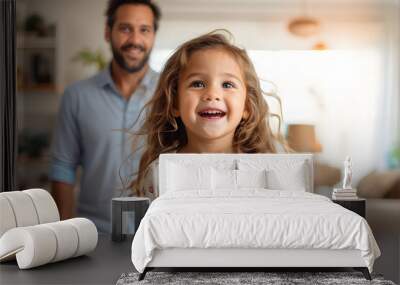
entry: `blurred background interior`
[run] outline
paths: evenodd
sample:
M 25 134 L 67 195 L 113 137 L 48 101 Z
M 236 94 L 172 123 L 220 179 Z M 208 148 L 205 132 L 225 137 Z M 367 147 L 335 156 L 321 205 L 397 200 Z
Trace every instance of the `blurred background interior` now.
M 354 170 L 353 186 L 357 187 L 359 196 L 367 198 L 367 217 L 384 255 L 376 263 L 376 270 L 395 282 L 400 282 L 400 0 L 196 0 L 159 0 L 163 15 L 150 63 L 155 70 L 160 71 L 169 54 L 181 43 L 195 36 L 220 28 L 228 29 L 234 36 L 236 43 L 248 50 L 266 92 L 280 97 L 284 123 L 281 130 L 292 148 L 299 152 L 311 152 L 315 154 L 315 188 L 317 193 L 330 196 L 333 187 L 341 183 L 343 164 L 346 155 L 352 155 Z M 18 141 L 17 181 L 19 190 L 38 187 L 49 189 L 48 171 L 50 146 L 60 100 L 64 87 L 77 80 L 87 78 L 106 66 L 111 56 L 108 44 L 104 40 L 104 14 L 107 0 L 17 0 L 17 65 Z M 268 100 L 274 113 L 281 113 L 278 100 Z

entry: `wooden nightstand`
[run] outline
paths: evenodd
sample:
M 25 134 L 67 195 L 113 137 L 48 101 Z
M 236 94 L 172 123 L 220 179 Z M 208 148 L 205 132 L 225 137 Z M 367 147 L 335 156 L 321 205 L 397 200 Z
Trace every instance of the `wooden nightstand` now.
M 365 199 L 357 198 L 359 199 L 349 200 L 337 200 L 333 199 L 332 201 L 342 206 L 343 207 L 356 213 L 364 218 L 365 218 L 366 214 L 366 201 Z

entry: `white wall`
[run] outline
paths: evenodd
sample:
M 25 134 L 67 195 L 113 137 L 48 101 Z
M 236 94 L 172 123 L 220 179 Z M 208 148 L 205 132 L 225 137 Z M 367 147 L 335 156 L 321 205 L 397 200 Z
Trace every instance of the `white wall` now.
M 309 49 L 317 40 L 322 39 L 332 48 L 355 48 L 375 45 L 380 42 L 382 36 L 381 31 L 382 15 L 376 7 L 376 1 L 366 0 L 354 0 L 350 1 L 336 0 L 316 1 L 313 7 L 310 2 L 308 10 L 324 19 L 322 23 L 322 34 L 308 40 L 294 38 L 287 32 L 286 27 L 289 16 L 303 14 L 300 0 L 268 1 L 252 0 L 243 1 L 233 0 L 207 0 L 197 1 L 175 0 L 158 1 L 163 11 L 163 16 L 154 49 L 173 49 L 186 40 L 203 33 L 220 28 L 226 28 L 232 32 L 238 44 L 248 49 L 253 50 Z M 108 45 L 104 42 L 104 27 L 105 19 L 104 14 L 107 0 L 28 0 L 27 2 L 28 11 L 41 13 L 48 22 L 57 24 L 59 40 L 59 66 L 60 84 L 64 86 L 86 75 L 87 70 L 79 63 L 71 61 L 72 57 L 83 48 L 101 49 L 109 58 L 110 54 Z
M 270 0 L 266 1 L 254 0 L 249 1 L 225 0 L 207 1 L 159 0 L 164 14 L 157 37 L 154 53 L 156 60 L 165 59 L 170 51 L 186 40 L 217 28 L 226 28 L 232 32 L 237 43 L 249 50 L 260 76 L 276 83 L 284 103 L 284 115 L 287 122 L 311 122 L 317 125 L 318 136 L 324 148 L 320 155 L 320 159 L 341 167 L 342 161 L 347 154 L 353 155 L 356 180 L 375 168 L 379 159 L 377 155 L 379 146 L 378 129 L 383 122 L 378 122 L 379 101 L 384 91 L 383 87 L 384 81 L 383 75 L 386 33 L 384 20 L 385 14 L 381 4 L 386 1 L 358 0 L 346 1 L 342 0 L 310 1 L 308 12 L 322 20 L 322 31 L 320 35 L 306 40 L 295 38 L 288 33 L 286 27 L 289 17 L 301 14 L 303 10 L 300 1 L 291 0 L 279 1 Z M 88 76 L 93 71 L 82 67 L 81 63 L 71 62 L 71 58 L 82 48 L 101 49 L 110 57 L 109 48 L 103 39 L 105 0 L 31 0 L 28 5 L 29 9 L 41 13 L 48 21 L 57 23 L 59 34 L 58 66 L 59 82 L 62 87 L 74 81 Z M 323 40 L 331 50 L 321 53 L 306 52 L 318 40 Z M 324 109 L 319 108 L 310 88 L 317 92 Z

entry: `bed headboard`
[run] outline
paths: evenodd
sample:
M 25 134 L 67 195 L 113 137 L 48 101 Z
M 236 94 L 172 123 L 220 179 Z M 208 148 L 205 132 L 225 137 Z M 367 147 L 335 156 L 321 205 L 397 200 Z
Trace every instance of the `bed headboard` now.
M 304 177 L 305 191 L 313 193 L 313 154 L 161 154 L 159 158 L 159 175 L 158 179 L 159 193 L 161 195 L 167 191 L 168 175 L 168 168 L 171 162 L 188 168 L 192 167 L 211 166 L 218 169 L 237 169 L 252 170 L 263 169 L 272 170 L 281 175 L 288 177 L 295 172 L 300 174 Z

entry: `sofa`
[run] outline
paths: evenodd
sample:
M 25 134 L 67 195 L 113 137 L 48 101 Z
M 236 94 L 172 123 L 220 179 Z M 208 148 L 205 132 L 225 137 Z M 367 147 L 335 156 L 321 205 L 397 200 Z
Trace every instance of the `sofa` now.
M 386 279 L 389 279 L 398 284 L 400 283 L 400 169 L 384 171 L 374 171 L 362 178 L 357 187 L 359 196 L 367 199 L 366 206 L 366 217 L 382 253 L 381 257 L 376 260 L 375 267 L 375 271 L 384 275 Z
M 381 256 L 376 261 L 374 267 L 375 272 L 383 274 L 385 278 L 391 280 L 397 284 L 400 284 L 400 199 L 367 198 L 366 205 L 366 217 L 381 251 Z

